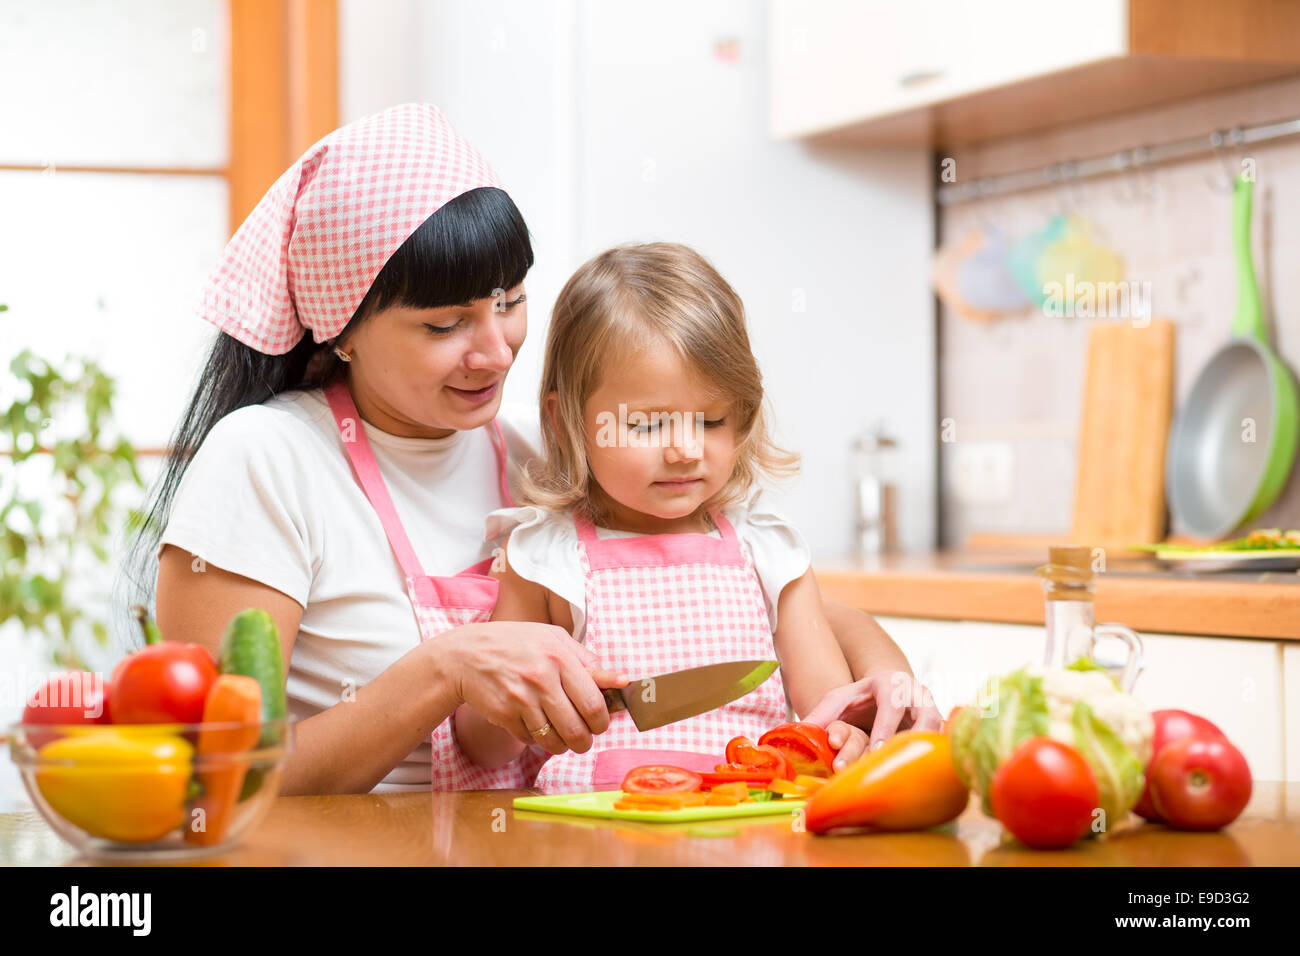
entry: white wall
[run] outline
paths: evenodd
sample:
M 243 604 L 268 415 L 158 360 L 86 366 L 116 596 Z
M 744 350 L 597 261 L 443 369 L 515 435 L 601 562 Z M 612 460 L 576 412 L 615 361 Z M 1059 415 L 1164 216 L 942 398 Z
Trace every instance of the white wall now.
M 499 171 L 533 230 L 538 263 L 529 281 L 531 334 L 506 390 L 508 399 L 533 397 L 551 303 L 566 277 L 588 256 L 618 242 L 665 239 L 689 243 L 711 258 L 746 301 L 755 349 L 766 375 L 780 439 L 804 455 L 804 473 L 776 496 L 819 554 L 843 553 L 851 544 L 852 505 L 848 450 L 853 431 L 881 417 L 901 441 L 900 534 L 905 548 L 927 548 L 934 541 L 934 324 L 926 274 L 933 241 L 928 159 L 922 150 L 810 151 L 801 144 L 772 142 L 766 132 L 766 8 L 747 0 L 699 4 L 678 0 L 658 3 L 590 2 L 343 0 L 343 121 L 394 103 L 418 98 L 438 104 Z M 726 40 L 736 57 L 717 56 L 714 47 Z

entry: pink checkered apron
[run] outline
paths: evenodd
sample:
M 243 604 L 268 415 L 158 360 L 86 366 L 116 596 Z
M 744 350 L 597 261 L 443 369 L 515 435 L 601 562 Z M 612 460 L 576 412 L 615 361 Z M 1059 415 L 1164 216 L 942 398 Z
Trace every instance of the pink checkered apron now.
M 739 660 L 775 660 L 771 627 L 756 572 L 729 521 L 716 509 L 709 513 L 722 538 L 700 533 L 664 534 L 599 540 L 592 522 L 574 515 L 585 582 L 586 644 L 604 667 L 631 676 L 628 692 L 638 692 L 640 679 L 702 665 Z M 624 710 L 613 713 L 608 731 L 593 738 L 593 747 L 585 754 L 568 753 L 549 757 L 538 772 L 535 785 L 548 793 L 618 789 L 627 768 L 649 763 L 674 764 L 692 769 L 709 769 L 724 761 L 725 745 L 735 736 L 757 737 L 789 718 L 784 687 L 778 670 L 754 691 L 714 711 L 641 733 Z
M 344 383 L 338 381 L 324 389 L 357 480 L 378 515 L 405 577 L 407 593 L 415 614 L 422 642 L 457 626 L 488 621 L 497 599 L 498 582 L 486 573 L 491 563 L 489 558 L 453 576 L 426 576 L 406 535 L 381 474 L 350 393 Z M 438 790 L 529 788 L 544 754 L 530 747 L 517 759 L 499 768 L 487 770 L 472 764 L 457 745 L 450 716 L 432 732 L 431 789 Z M 496 452 L 501 496 L 507 506 L 514 504 L 507 485 L 505 441 L 498 423 L 494 420 L 489 431 Z

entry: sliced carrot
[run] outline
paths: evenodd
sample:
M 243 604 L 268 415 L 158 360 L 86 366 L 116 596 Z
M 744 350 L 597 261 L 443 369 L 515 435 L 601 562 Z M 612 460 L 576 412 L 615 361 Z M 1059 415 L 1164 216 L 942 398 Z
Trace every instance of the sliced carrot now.
M 827 779 L 820 777 L 800 774 L 795 777 L 793 783 L 797 786 L 803 787 L 810 796 L 826 784 Z
M 653 794 L 637 793 L 625 793 L 619 802 L 638 805 L 637 808 L 652 809 L 677 809 L 693 806 L 700 806 L 704 804 L 705 793 L 698 792 Z
M 775 779 L 768 786 L 769 791 L 783 795 L 796 796 L 802 796 L 806 795 L 808 791 L 791 781 L 780 779 Z
M 738 802 L 745 802 L 749 800 L 749 787 L 747 783 L 742 781 L 736 781 L 717 785 L 712 788 L 713 795 L 727 796 L 733 798 Z
M 706 797 L 705 805 L 710 806 L 736 806 L 741 802 L 738 798 L 729 794 L 720 793 L 715 790 Z
M 197 777 L 203 787 L 203 794 L 195 803 L 195 807 L 204 809 L 203 829 L 195 830 L 191 825 L 185 828 L 185 840 L 198 845 L 209 846 L 221 841 L 230 825 L 249 764 L 232 756 L 252 749 L 257 743 L 261 730 L 261 689 L 256 679 L 248 676 L 225 674 L 219 676 L 212 685 L 205 700 L 202 720 L 204 724 L 231 723 L 240 726 L 218 729 L 205 727 L 199 731 L 196 752 L 197 764 L 210 763 L 212 768 L 198 771 Z

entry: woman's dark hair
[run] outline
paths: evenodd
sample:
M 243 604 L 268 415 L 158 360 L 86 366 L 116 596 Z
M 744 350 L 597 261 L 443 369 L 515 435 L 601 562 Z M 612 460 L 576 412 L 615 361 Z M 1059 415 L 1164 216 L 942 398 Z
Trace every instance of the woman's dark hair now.
M 133 603 L 153 608 L 158 566 L 155 552 L 170 515 L 173 498 L 190 461 L 216 422 L 239 408 L 264 402 L 283 391 L 324 387 L 343 373 L 343 364 L 328 343 L 316 343 L 309 331 L 287 354 L 267 356 L 224 332 L 218 332 L 192 397 L 173 434 L 163 471 L 151 487 L 143 517 L 126 531 L 129 542 L 115 582 L 111 610 L 118 643 L 126 648 L 140 644 L 137 626 L 128 609 Z M 340 336 L 340 340 L 375 313 L 396 304 L 420 309 L 456 305 L 491 296 L 521 283 L 535 261 L 526 224 L 514 202 L 501 189 L 486 187 L 465 192 L 435 211 L 390 257 Z

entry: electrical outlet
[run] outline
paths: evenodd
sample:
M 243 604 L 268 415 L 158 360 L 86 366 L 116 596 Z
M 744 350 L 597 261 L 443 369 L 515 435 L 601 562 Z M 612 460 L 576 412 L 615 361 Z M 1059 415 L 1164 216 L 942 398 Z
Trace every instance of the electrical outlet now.
M 978 505 L 1004 505 L 1012 500 L 1014 457 L 1012 446 L 1006 442 L 958 442 L 953 447 L 953 485 L 956 496 L 963 504 Z

